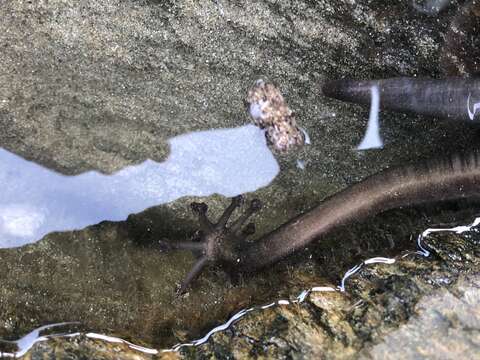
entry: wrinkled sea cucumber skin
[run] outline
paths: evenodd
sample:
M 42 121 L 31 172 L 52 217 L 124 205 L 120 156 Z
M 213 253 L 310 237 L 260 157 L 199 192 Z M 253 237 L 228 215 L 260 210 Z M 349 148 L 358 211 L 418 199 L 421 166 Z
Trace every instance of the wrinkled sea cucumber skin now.
M 366 218 L 390 209 L 430 202 L 467 198 L 480 197 L 480 151 L 473 151 L 467 154 L 459 155 L 453 155 L 445 159 L 425 161 L 417 164 L 388 169 L 367 178 L 332 196 L 310 210 L 294 218 L 270 233 L 263 236 L 251 245 L 242 249 L 239 254 L 238 269 L 245 272 L 251 272 L 272 264 L 327 234 L 337 228 Z
M 370 90 L 372 86 L 378 86 L 380 90 L 380 106 L 384 109 L 400 112 L 456 120 L 469 121 L 478 120 L 480 111 L 475 112 L 475 104 L 480 109 L 480 78 L 461 78 L 429 79 L 401 77 L 388 79 L 360 81 L 356 80 L 335 80 L 324 83 L 321 89 L 324 95 L 340 100 L 366 105 L 370 103 Z

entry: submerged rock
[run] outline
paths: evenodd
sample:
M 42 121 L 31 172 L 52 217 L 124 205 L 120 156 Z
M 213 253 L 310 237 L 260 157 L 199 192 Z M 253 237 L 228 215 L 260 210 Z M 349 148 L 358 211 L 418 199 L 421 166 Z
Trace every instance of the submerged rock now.
M 472 359 L 480 357 L 480 347 L 478 341 L 480 330 L 480 285 L 478 273 L 472 275 L 462 276 L 456 284 L 448 289 L 441 289 L 436 291 L 431 295 L 425 296 L 416 304 L 415 309 L 417 314 L 396 330 L 389 334 L 378 344 L 371 347 L 364 358 L 383 359 L 408 359 L 429 358 L 468 358 Z
M 480 306 L 479 254 L 480 237 L 476 234 L 465 237 L 442 234 L 425 241 L 435 249 L 433 258 L 424 258 L 412 254 L 392 264 L 379 264 L 363 268 L 359 275 L 347 281 L 347 293 L 332 292 L 312 293 L 304 303 L 297 305 L 282 305 L 247 315 L 227 332 L 215 334 L 207 345 L 186 352 L 188 358 L 313 358 L 348 359 L 361 358 L 415 359 L 420 357 L 437 358 L 477 358 L 480 352 L 477 339 L 480 332 L 480 320 L 478 310 Z M 456 262 L 451 250 L 459 256 Z
M 23 359 L 27 360 L 46 359 L 62 359 L 79 360 L 84 359 L 107 360 L 135 360 L 152 359 L 153 355 L 143 354 L 125 345 L 105 342 L 106 341 L 90 339 L 84 336 L 79 336 L 71 339 L 52 339 L 46 342 L 37 343 L 34 347 Z M 180 355 L 173 353 L 166 353 L 155 358 L 166 360 L 173 360 L 180 359 Z
M 121 344 L 89 338 L 83 335 L 70 338 L 56 338 L 35 344 L 26 356 L 33 358 L 47 357 L 56 354 L 57 358 L 77 358 L 93 357 L 101 359 L 118 358 L 200 358 L 319 358 L 352 359 L 361 356 L 367 358 L 383 358 L 398 350 L 405 359 L 441 352 L 445 357 L 457 355 L 462 351 L 475 357 L 479 350 L 474 344 L 480 326 L 477 317 L 480 295 L 479 272 L 480 259 L 479 252 L 480 238 L 477 230 L 461 235 L 438 233 L 428 236 L 423 242 L 433 253 L 427 258 L 412 253 L 404 257 L 397 255 L 397 262 L 393 264 L 377 264 L 366 266 L 346 281 L 346 292 L 312 292 L 303 303 L 277 306 L 249 313 L 228 329 L 214 334 L 206 344 L 196 347 L 183 347 L 179 353 L 169 352 L 149 355 Z M 118 318 L 115 312 L 123 314 L 120 319 L 126 332 L 118 335 L 136 344 L 150 346 L 155 340 L 143 341 L 151 321 L 158 322 L 152 337 L 162 337 L 160 315 L 166 304 L 159 303 L 156 309 L 145 307 L 149 301 L 145 296 L 154 296 L 152 285 L 164 286 L 160 275 L 151 281 L 139 265 L 134 279 L 105 283 L 101 278 L 87 279 L 76 278 L 71 289 L 91 286 L 91 299 L 83 299 L 82 323 L 90 329 L 100 323 Z M 298 259 L 288 266 L 289 275 L 284 278 L 285 284 L 275 283 L 275 277 L 269 279 L 269 285 L 276 286 L 277 293 L 262 301 L 295 296 L 303 289 L 319 286 L 335 287 L 343 273 L 356 262 L 349 259 L 347 264 L 337 257 L 345 250 L 338 250 L 332 257 L 337 259 L 336 267 L 344 267 L 335 279 L 321 274 L 316 264 L 322 251 L 312 253 L 312 259 L 299 268 Z M 33 285 L 40 293 L 36 299 L 31 297 L 26 301 L 34 303 L 43 297 L 46 304 L 37 303 L 28 316 L 45 313 L 46 319 L 66 318 L 68 311 L 78 311 L 78 303 L 60 302 L 54 291 L 61 292 L 65 298 L 75 292 L 69 288 L 70 278 L 68 267 L 64 265 L 62 274 L 65 283 L 53 279 L 58 288 L 50 287 L 47 299 L 43 296 L 47 288 L 40 269 Z M 216 311 L 216 319 L 226 319 L 241 308 L 251 306 L 252 302 L 240 302 L 232 305 L 233 294 L 243 288 L 241 298 L 254 298 L 255 280 L 249 279 L 248 283 L 224 293 L 224 303 L 212 305 L 201 299 L 204 312 Z M 183 322 L 190 306 L 196 307 L 198 303 L 179 299 L 169 305 L 170 315 Z M 101 262 L 110 246 L 97 246 L 91 256 L 91 262 Z M 178 340 L 189 341 L 193 338 L 177 325 L 171 324 Z M 132 337 L 135 321 L 140 318 L 136 331 L 143 333 L 143 340 Z M 125 257 L 119 260 L 128 270 L 133 268 L 132 261 Z M 48 303 L 54 299 L 58 301 L 53 305 L 58 317 L 48 312 Z M 28 280 L 19 278 L 26 294 Z M 443 348 L 444 341 L 455 342 L 455 346 Z M 121 288 L 131 288 L 136 283 L 137 289 L 131 292 Z M 2 303 L 11 301 L 3 292 Z M 9 281 L 2 280 L 6 288 L 12 287 Z M 135 251 L 128 249 L 131 258 L 135 258 Z M 148 312 L 156 314 L 155 319 L 147 317 Z M 119 307 L 115 308 L 113 296 L 117 298 Z M 176 312 L 181 302 L 187 306 Z M 366 258 L 370 252 L 365 250 L 362 257 Z M 214 326 L 211 322 L 203 333 Z M 206 319 L 196 319 L 201 325 Z M 143 312 L 143 319 L 135 311 Z M 252 301 L 261 305 L 261 299 Z M 341 237 L 356 236 L 348 233 Z M 211 286 L 210 291 L 219 291 Z M 113 289 L 106 288 L 116 284 Z M 141 283 L 145 288 L 138 288 Z
M 358 113 L 346 111 L 340 122 L 339 113 L 349 108 L 335 106 L 322 98 L 319 83 L 325 79 L 347 76 L 368 78 L 401 75 L 429 75 L 438 73 L 438 57 L 444 32 L 456 7 L 452 7 L 435 18 L 425 17 L 414 9 L 410 0 L 404 0 L 392 4 L 364 1 L 278 2 L 274 3 L 211 1 L 197 3 L 190 1 L 170 2 L 126 0 L 88 1 L 72 5 L 60 1 L 27 3 L 7 0 L 0 3 L 0 11 L 5 15 L 0 26 L 2 76 L 0 82 L 0 144 L 11 151 L 49 167 L 71 174 L 91 169 L 110 172 L 148 158 L 162 161 L 168 154 L 167 138 L 189 131 L 241 125 L 249 121 L 242 102 L 253 81 L 260 77 L 277 83 L 314 142 L 321 145 L 313 152 L 324 173 L 350 172 L 351 165 L 337 167 L 345 161 L 355 161 L 355 157 L 343 158 L 359 137 Z M 397 127 L 389 138 L 401 145 L 405 140 L 405 130 Z M 432 129 L 431 136 L 442 137 L 447 128 Z M 414 120 L 410 131 L 425 131 Z

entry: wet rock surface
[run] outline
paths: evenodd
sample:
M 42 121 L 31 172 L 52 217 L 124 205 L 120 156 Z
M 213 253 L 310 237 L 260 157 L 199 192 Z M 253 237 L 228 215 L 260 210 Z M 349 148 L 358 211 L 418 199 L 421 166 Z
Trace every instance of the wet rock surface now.
M 346 282 L 346 292 L 314 292 L 301 304 L 282 305 L 249 313 L 227 330 L 213 335 L 208 343 L 197 348 L 183 348 L 180 353 L 159 353 L 156 358 L 275 358 L 330 358 L 341 359 L 366 358 L 450 358 L 456 356 L 474 358 L 479 354 L 478 339 L 480 332 L 478 309 L 480 305 L 479 262 L 479 251 L 480 239 L 478 230 L 460 235 L 440 233 L 429 236 L 424 242 L 433 253 L 428 258 L 404 252 L 405 257 L 398 256 L 395 264 L 378 264 L 367 266 Z M 30 352 L 33 359 L 55 353 L 65 357 L 80 358 L 85 354 L 101 359 L 109 359 L 113 351 L 120 358 L 152 358 L 148 355 L 122 345 L 94 340 L 81 336 L 70 339 L 55 339 L 35 345 Z M 310 288 L 314 286 L 336 286 L 338 279 L 322 277 L 312 261 L 300 269 L 291 266 L 288 286 L 273 297 L 286 299 L 299 294 L 302 289 Z M 176 335 L 182 337 L 180 330 Z
M 418 314 L 397 330 L 386 336 L 382 343 L 374 346 L 368 351 L 372 358 L 379 359 L 399 358 L 408 359 L 449 357 L 450 358 L 476 358 L 480 356 L 479 340 L 480 334 L 479 310 L 480 306 L 480 286 L 477 274 L 467 277 L 462 277 L 451 291 L 438 291 L 433 294 L 422 299 L 416 306 Z
M 209 344 L 187 353 L 190 358 L 313 358 L 342 359 L 365 358 L 386 359 L 451 358 L 476 358 L 480 353 L 479 341 L 480 327 L 478 312 L 480 305 L 480 285 L 478 275 L 479 234 L 463 238 L 444 234 L 430 238 L 425 242 L 435 248 L 433 257 L 427 259 L 411 254 L 393 264 L 378 264 L 363 268 L 358 275 L 348 281 L 346 293 L 333 292 L 313 293 L 304 303 L 297 305 L 279 306 L 248 315 L 227 332 L 214 335 Z M 459 255 L 455 262 L 453 252 Z
M 321 97 L 320 86 L 322 79 L 344 77 L 367 78 L 406 75 L 439 75 L 438 60 L 444 34 L 456 9 L 453 5 L 436 17 L 427 17 L 413 9 L 408 0 L 386 5 L 381 1 L 258 2 L 188 1 L 177 2 L 108 0 L 101 3 L 89 1 L 74 5 L 62 1 L 20 2 L 2 1 L 1 47 L 0 112 L 2 146 L 30 159 L 66 173 L 77 173 L 90 168 L 108 172 L 147 158 L 164 159 L 168 153 L 166 138 L 189 131 L 240 125 L 248 121 L 242 102 L 253 81 L 261 76 L 278 83 L 292 109 L 297 113 L 297 120 L 311 135 L 318 147 L 312 158 L 323 164 L 323 173 L 342 174 L 342 162 L 358 162 L 351 152 L 348 159 L 340 150 L 350 150 L 360 139 L 360 130 L 365 123 L 365 113 L 352 106 L 334 103 Z M 407 139 L 417 131 L 442 140 L 442 146 L 449 141 L 450 126 L 423 119 L 397 117 L 387 120 L 387 140 L 400 144 L 420 145 L 422 139 Z M 412 151 L 398 160 L 412 158 Z M 382 154 L 389 163 L 395 157 Z M 380 167 L 383 161 L 372 161 Z
M 128 346 L 108 343 L 101 340 L 95 340 L 89 339 L 83 336 L 79 336 L 73 339 L 54 339 L 38 344 L 23 358 L 27 360 L 42 359 L 70 359 L 74 360 L 87 359 L 110 360 L 135 360 L 152 359 L 152 356 L 142 354 L 137 351 L 130 349 Z M 180 356 L 174 353 L 161 355 L 160 359 L 171 360 L 180 359 Z
M 387 145 L 383 150 L 359 154 L 351 150 L 360 142 L 368 116 L 367 109 L 323 98 L 320 89 L 323 80 L 342 77 L 379 78 L 398 76 L 439 76 L 443 71 L 438 60 L 444 46 L 443 40 L 461 2 L 454 2 L 433 18 L 417 12 L 407 0 L 389 4 L 382 1 L 270 1 L 260 2 L 200 1 L 86 1 L 76 4 L 60 1 L 20 2 L 11 0 L 1 2 L 2 21 L 0 25 L 0 129 L 0 146 L 61 173 L 76 174 L 91 168 L 108 173 L 148 158 L 160 161 L 168 156 L 167 139 L 184 132 L 242 125 L 250 121 L 242 103 L 254 80 L 262 77 L 277 84 L 300 124 L 308 133 L 313 143 L 296 154 L 279 157 L 281 172 L 271 185 L 248 196 L 261 198 L 266 207 L 256 218 L 257 235 L 272 229 L 339 190 L 383 168 L 426 157 L 465 150 L 478 144 L 478 130 L 467 124 L 382 112 L 382 134 Z M 16 339 L 41 325 L 61 321 L 82 321 L 87 328 L 159 348 L 200 336 L 239 309 L 297 293 L 306 288 L 325 283 L 337 283 L 344 271 L 366 257 L 394 255 L 415 246 L 409 236 L 441 222 L 469 223 L 477 204 L 464 202 L 392 211 L 338 232 L 270 269 L 234 284 L 223 272 L 214 269 L 202 275 L 187 295 L 175 299 L 175 290 L 194 260 L 188 253 L 162 253 L 157 240 L 183 241 L 194 233 L 197 225 L 188 205 L 194 198 L 186 198 L 130 216 L 126 222 L 98 224 L 78 231 L 50 234 L 37 243 L 17 249 L 1 249 L 0 338 Z M 186 350 L 185 357 L 286 357 L 291 356 L 354 357 L 362 348 L 367 356 L 381 356 L 387 347 L 401 346 L 389 340 L 387 333 L 403 333 L 430 313 L 425 299 L 450 295 L 462 300 L 461 288 L 475 288 L 478 259 L 475 240 L 442 236 L 432 259 L 409 258 L 392 265 L 363 269 L 360 277 L 352 280 L 348 294 L 317 294 L 300 307 L 279 308 L 247 318 L 228 333 L 215 335 L 210 344 L 197 350 Z M 46 341 L 33 350 L 46 355 L 56 347 L 67 353 L 96 351 L 93 343 L 58 339 L 59 346 Z M 216 195 L 207 199 L 213 216 L 220 214 L 228 200 Z M 297 169 L 296 159 L 304 159 L 306 170 Z
M 466 4 L 460 8 L 450 25 L 446 35 L 444 48 L 442 52 L 440 61 L 444 70 L 447 75 L 467 77 L 480 74 L 480 63 L 478 60 L 478 55 L 479 41 L 478 34 L 480 27 L 480 3 L 475 0 L 466 2 Z

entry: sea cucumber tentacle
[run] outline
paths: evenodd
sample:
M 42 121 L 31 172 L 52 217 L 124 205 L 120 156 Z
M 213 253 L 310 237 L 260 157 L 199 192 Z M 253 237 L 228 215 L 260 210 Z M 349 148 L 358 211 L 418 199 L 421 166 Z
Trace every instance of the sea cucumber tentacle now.
M 226 208 L 215 226 L 219 229 L 225 227 L 232 214 L 234 210 L 242 204 L 243 200 L 243 195 L 238 195 L 240 196 L 233 197 L 231 201 L 231 204 Z
M 257 199 L 252 200 L 249 206 L 245 211 L 237 220 L 233 221 L 231 226 L 226 225 L 234 210 L 243 204 L 243 196 L 239 195 L 231 199 L 231 203 L 225 210 L 216 223 L 209 220 L 206 215 L 208 207 L 205 203 L 191 203 L 192 209 L 198 216 L 201 231 L 195 233 L 199 241 L 195 242 L 178 242 L 174 243 L 166 241 L 160 241 L 160 246 L 166 250 L 188 250 L 200 257 L 190 271 L 181 285 L 178 294 L 184 293 L 188 287 L 201 272 L 206 265 L 210 263 L 222 266 L 227 270 L 232 270 L 235 266 L 238 258 L 239 248 L 244 245 L 246 237 L 254 232 L 254 227 L 251 223 L 244 227 L 244 223 L 256 212 L 260 210 L 261 206 L 261 202 Z M 235 272 L 229 271 L 230 275 L 235 275 Z
M 192 210 L 198 217 L 198 219 L 201 231 L 206 232 L 210 231 L 213 229 L 214 225 L 207 217 L 208 205 L 204 203 L 198 203 L 194 202 L 190 205 Z
M 181 284 L 177 292 L 178 296 L 179 295 L 183 294 L 190 285 L 200 274 L 208 262 L 208 259 L 205 255 L 198 260 L 197 261 L 194 265 Z
M 231 231 L 238 232 L 240 231 L 242 227 L 249 218 L 255 213 L 259 211 L 262 207 L 262 205 L 261 201 L 257 199 L 253 199 L 250 204 L 250 205 L 240 217 L 235 221 L 234 221 L 230 227 Z M 249 233 L 248 229 L 244 229 Z

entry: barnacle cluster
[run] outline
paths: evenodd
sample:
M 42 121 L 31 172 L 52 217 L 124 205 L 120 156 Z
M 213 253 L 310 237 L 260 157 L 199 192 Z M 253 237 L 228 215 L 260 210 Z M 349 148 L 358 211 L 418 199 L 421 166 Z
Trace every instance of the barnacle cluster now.
M 269 144 L 276 150 L 283 153 L 295 148 L 299 148 L 305 144 L 305 133 L 298 127 L 293 113 L 288 106 L 278 88 L 271 84 L 260 79 L 256 81 L 248 93 L 246 100 L 249 112 L 253 119 L 255 124 L 261 128 L 266 130 L 266 137 Z

